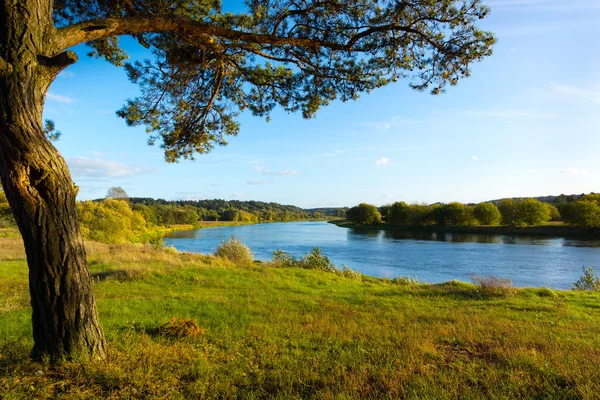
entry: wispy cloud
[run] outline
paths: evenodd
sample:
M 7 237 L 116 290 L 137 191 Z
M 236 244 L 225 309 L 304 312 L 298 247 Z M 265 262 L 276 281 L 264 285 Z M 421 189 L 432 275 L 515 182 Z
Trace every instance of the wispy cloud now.
M 386 157 L 382 157 L 376 160 L 376 165 L 379 166 L 386 166 L 390 164 L 392 160 Z
M 582 100 L 600 104 L 600 85 L 590 85 L 589 88 L 585 88 L 573 85 L 564 84 L 553 82 L 549 84 L 551 92 L 562 96 L 567 96 L 581 99 Z
M 252 185 L 260 185 L 267 184 L 268 182 L 260 180 L 251 180 L 247 181 L 247 184 Z
M 65 71 L 67 70 L 63 71 L 57 76 L 60 78 L 73 78 L 77 75 L 76 74 L 70 71 Z
M 561 170 L 560 172 L 564 174 L 576 176 L 588 175 L 591 172 L 588 170 L 580 169 L 572 167 L 568 167 L 568 168 Z
M 490 6 L 493 11 L 512 11 L 516 10 L 539 11 L 570 11 L 586 9 L 596 9 L 600 8 L 600 4 L 595 0 L 571 0 L 567 1 L 563 0 L 487 0 L 486 5 Z
M 412 122 L 412 120 L 396 116 L 388 120 L 381 121 L 375 122 L 367 122 L 359 124 L 363 126 L 378 130 L 387 130 L 393 127 L 398 125 L 407 123 Z
M 475 161 L 478 161 L 479 160 L 478 156 L 470 156 L 470 160 L 471 159 Z
M 240 198 L 244 196 L 244 194 L 240 192 L 234 192 L 233 194 L 232 192 L 232 197 L 236 198 Z
M 131 166 L 114 161 L 108 161 L 100 159 L 92 159 L 84 157 L 75 157 L 67 159 L 67 163 L 74 177 L 80 179 L 104 179 L 131 176 L 158 171 L 157 169 L 148 167 L 137 167 Z
M 60 95 L 55 94 L 51 92 L 48 92 L 46 97 L 49 100 L 55 101 L 64 104 L 71 104 L 76 102 L 76 100 L 68 96 Z
M 262 173 L 262 175 L 271 176 L 275 175 L 282 176 L 295 176 L 300 174 L 297 170 L 287 170 L 273 171 L 264 167 L 263 165 L 258 165 L 254 167 L 254 171 L 255 170 Z
M 546 113 L 529 110 L 521 109 L 483 109 L 479 110 L 466 110 L 465 113 L 470 116 L 484 118 L 512 118 L 535 119 L 550 119 L 559 118 L 558 114 L 552 113 Z

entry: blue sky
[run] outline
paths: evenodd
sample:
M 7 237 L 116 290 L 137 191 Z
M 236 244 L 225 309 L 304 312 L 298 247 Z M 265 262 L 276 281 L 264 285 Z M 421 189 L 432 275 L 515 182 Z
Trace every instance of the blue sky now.
M 406 81 L 393 84 L 348 103 L 337 102 L 320 110 L 315 119 L 303 120 L 300 115 L 275 112 L 270 123 L 245 113 L 240 117 L 241 129 L 239 136 L 230 138 L 229 145 L 192 160 L 167 165 L 159 146 L 148 147 L 144 128 L 129 128 L 114 114 L 128 98 L 136 97 L 137 87 L 128 81 L 123 70 L 100 60 L 87 59 L 85 47 L 74 48 L 81 60 L 61 74 L 49 90 L 44 117 L 53 119 L 64 135 L 56 145 L 66 160 L 80 189 L 80 200 L 103 197 L 110 186 L 122 186 L 131 196 L 176 199 L 214 198 L 271 201 L 305 207 L 346 206 L 367 202 L 379 205 L 396 201 L 419 202 L 453 201 L 478 202 L 495 198 L 600 191 L 600 169 L 598 159 L 600 144 L 600 0 L 486 0 L 493 12 L 480 26 L 496 33 L 498 40 L 493 56 L 473 66 L 473 75 L 439 97 L 410 90 Z M 123 39 L 133 59 L 143 56 L 143 50 L 130 39 Z

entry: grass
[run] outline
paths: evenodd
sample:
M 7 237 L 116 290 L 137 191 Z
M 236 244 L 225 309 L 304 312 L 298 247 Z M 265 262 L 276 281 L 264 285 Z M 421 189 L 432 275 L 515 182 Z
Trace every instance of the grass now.
M 483 294 L 478 285 L 459 282 L 431 285 L 372 278 L 348 279 L 340 275 L 312 269 L 271 267 L 267 264 L 237 266 L 222 259 L 132 245 L 87 244 L 91 272 L 95 277 L 95 290 L 100 316 L 109 344 L 110 357 L 104 362 L 68 363 L 56 366 L 31 362 L 27 356 L 32 345 L 27 287 L 27 270 L 19 238 L 1 238 L 0 243 L 0 399 L 35 398 L 184 398 L 434 398 L 599 398 L 600 383 L 600 293 L 541 289 L 511 289 L 511 296 Z

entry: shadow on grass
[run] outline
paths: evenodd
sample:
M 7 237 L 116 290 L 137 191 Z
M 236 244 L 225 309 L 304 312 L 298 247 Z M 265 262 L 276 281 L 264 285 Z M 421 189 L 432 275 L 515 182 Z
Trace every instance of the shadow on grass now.
M 124 269 L 116 270 L 99 272 L 91 274 L 92 279 L 97 282 L 102 282 L 108 280 L 116 280 L 122 282 L 128 281 L 132 281 L 144 277 L 145 273 L 141 271 L 130 270 Z

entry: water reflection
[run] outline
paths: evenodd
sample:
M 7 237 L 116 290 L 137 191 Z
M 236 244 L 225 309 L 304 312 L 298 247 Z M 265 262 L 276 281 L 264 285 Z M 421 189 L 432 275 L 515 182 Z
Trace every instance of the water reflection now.
M 349 239 L 357 240 L 378 239 L 383 236 L 383 231 L 379 230 L 375 230 L 361 229 L 351 228 L 353 229 L 348 229 L 348 235 Z

